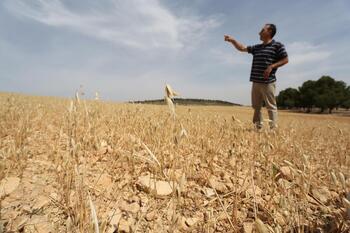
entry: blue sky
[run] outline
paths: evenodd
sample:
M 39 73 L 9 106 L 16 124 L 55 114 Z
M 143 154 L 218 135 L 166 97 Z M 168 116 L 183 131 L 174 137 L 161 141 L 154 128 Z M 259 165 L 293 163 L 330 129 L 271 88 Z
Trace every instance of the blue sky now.
M 169 84 L 185 98 L 198 98 L 219 99 L 250 105 L 250 87 L 249 76 L 252 58 L 250 54 L 237 52 L 230 44 L 223 42 L 223 34 L 231 35 L 244 44 L 248 45 L 260 43 L 258 33 L 265 23 L 276 23 L 278 31 L 275 39 L 285 44 L 291 62 L 277 71 L 277 90 L 300 86 L 305 80 L 316 79 L 323 75 L 329 75 L 350 85 L 350 1 L 344 0 L 326 1 L 322 0 L 284 1 L 267 0 L 261 1 L 200 0 L 99 0 L 1 0 L 0 5 L 0 91 L 25 93 L 29 94 L 72 97 L 81 84 L 87 97 L 93 98 L 95 91 L 99 92 L 101 99 L 119 101 L 150 99 L 163 97 L 165 83 Z

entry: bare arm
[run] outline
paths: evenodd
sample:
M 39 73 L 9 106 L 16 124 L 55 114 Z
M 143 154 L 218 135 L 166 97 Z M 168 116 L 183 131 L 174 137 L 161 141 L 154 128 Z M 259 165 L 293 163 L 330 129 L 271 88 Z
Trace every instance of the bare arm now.
M 275 63 L 271 65 L 273 69 L 274 68 L 277 68 L 282 66 L 288 63 L 289 62 L 288 57 L 286 57 L 282 59 Z
M 284 58 L 273 64 L 272 64 L 269 66 L 267 68 L 264 72 L 264 78 L 267 79 L 268 79 L 269 76 L 272 70 L 272 69 L 280 67 L 288 63 L 289 62 L 288 57 L 286 57 Z
M 224 38 L 225 41 L 229 42 L 238 50 L 242 52 L 247 52 L 247 47 L 242 44 L 234 39 L 234 38 L 228 35 L 225 35 Z

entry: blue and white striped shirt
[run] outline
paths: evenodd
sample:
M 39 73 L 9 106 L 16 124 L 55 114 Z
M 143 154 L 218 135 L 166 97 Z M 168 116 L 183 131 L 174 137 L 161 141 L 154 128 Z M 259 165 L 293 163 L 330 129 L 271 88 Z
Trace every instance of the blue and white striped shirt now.
M 251 70 L 250 81 L 260 83 L 272 83 L 276 81 L 276 75 L 277 67 L 272 70 L 268 79 L 264 79 L 264 72 L 268 66 L 279 61 L 280 60 L 288 56 L 288 55 L 283 44 L 274 40 L 273 39 L 270 43 L 266 44 L 259 44 L 247 47 L 248 53 L 251 53 L 253 56 L 253 61 Z

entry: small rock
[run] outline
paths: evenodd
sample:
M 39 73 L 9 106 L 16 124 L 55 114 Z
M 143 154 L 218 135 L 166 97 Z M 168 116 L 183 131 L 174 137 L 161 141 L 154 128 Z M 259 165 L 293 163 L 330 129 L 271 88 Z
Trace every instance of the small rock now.
M 147 197 L 148 196 L 141 196 L 140 199 L 141 206 L 143 207 L 147 206 L 149 201 Z
M 236 213 L 236 218 L 240 221 L 238 222 L 242 222 L 247 218 L 248 214 L 248 211 L 244 209 L 240 210 L 237 210 Z
M 133 214 L 135 214 L 139 212 L 140 210 L 140 205 L 136 202 L 132 202 L 134 203 L 129 204 L 126 202 L 122 202 L 120 206 L 120 209 L 124 211 L 129 212 Z
M 253 229 L 253 225 L 255 225 L 251 222 L 244 222 L 243 225 L 243 232 L 246 233 L 252 233 Z
M 23 212 L 28 213 L 26 214 L 31 214 L 32 210 L 30 204 L 24 204 L 22 207 Z
M 107 146 L 107 153 L 113 153 L 113 148 L 112 150 L 111 146 Z
M 55 201 L 59 201 L 59 195 L 56 193 L 54 192 L 50 194 L 49 197 L 50 198 Z
M 187 224 L 186 223 L 186 218 L 184 217 L 180 217 L 178 220 L 178 227 L 183 230 L 188 231 L 189 228 Z
M 100 145 L 101 148 L 107 147 L 108 145 L 108 144 L 105 140 L 101 140 Z
M 109 225 L 110 223 L 110 227 L 108 229 L 107 233 L 114 233 L 115 231 L 118 227 L 118 225 L 122 216 L 122 214 L 120 210 L 118 209 L 114 211 L 110 211 L 108 215 L 110 220 Z
M 293 183 L 288 181 L 285 179 L 279 179 L 278 182 L 277 182 L 280 187 L 284 189 L 291 189 L 293 187 Z
M 164 196 L 170 195 L 173 192 L 172 185 L 169 184 L 171 183 L 164 181 L 157 181 L 156 184 L 156 191 L 157 195 Z
M 118 232 L 130 233 L 129 232 L 131 231 L 130 227 L 131 229 L 129 222 L 127 220 L 123 219 L 121 219 L 118 226 Z
M 179 183 L 180 183 L 181 179 L 182 176 L 184 172 L 183 169 L 170 169 L 166 171 L 166 172 L 171 180 L 173 180 Z
M 147 213 L 145 218 L 146 218 L 147 221 L 153 221 L 155 219 L 156 215 L 156 211 L 152 211 L 148 213 Z
M 286 223 L 285 219 L 281 213 L 277 212 L 275 214 L 275 219 L 278 224 L 278 225 L 282 226 L 286 225 Z
M 13 227 L 14 225 L 16 230 L 17 229 L 18 231 L 22 230 L 25 225 L 30 219 L 30 217 L 26 216 L 18 216 L 13 223 Z
M 339 198 L 339 194 L 337 192 L 331 191 L 330 190 L 331 196 L 331 198 L 334 199 L 338 199 Z
M 289 218 L 290 218 L 290 212 L 286 210 L 283 210 L 282 213 L 284 217 Z
M 139 203 L 140 201 L 140 197 L 136 196 L 132 196 L 127 199 L 130 200 L 130 202 L 135 202 Z
M 284 166 L 280 168 L 280 172 L 283 177 L 284 178 L 288 180 L 292 180 L 293 177 L 291 168 L 288 166 Z
M 225 184 L 219 181 L 218 180 L 216 177 L 212 177 L 209 179 L 209 183 L 212 188 L 214 188 L 217 192 L 223 194 L 221 193 L 226 193 L 228 190 Z
M 317 188 L 312 189 L 312 193 L 314 197 L 324 204 L 325 204 L 330 200 L 331 196 L 331 194 L 328 188 L 324 186 L 323 187 Z
M 98 179 L 97 181 L 97 186 L 99 186 L 101 188 L 105 189 L 112 185 L 113 183 L 110 175 L 109 175 L 105 173 L 100 176 L 96 178 Z
M 233 190 L 235 186 L 231 181 L 227 181 L 226 183 L 225 181 L 225 184 L 228 189 L 229 190 Z
M 262 190 L 256 185 L 255 184 L 254 189 L 251 185 L 246 191 L 247 196 L 254 196 L 255 193 L 255 196 L 259 196 L 259 198 L 262 194 Z
M 24 232 L 28 232 L 45 233 L 51 233 L 55 232 L 51 223 L 45 222 L 38 222 L 40 223 L 33 224 L 29 224 L 24 227 Z
M 208 198 L 215 196 L 215 191 L 211 188 L 204 187 L 203 190 L 204 195 Z
M 255 226 L 257 230 L 257 232 L 263 233 L 267 233 L 271 231 L 267 230 L 271 228 L 268 224 L 266 224 L 261 220 L 258 218 L 255 221 Z M 273 230 L 272 228 L 272 232 L 274 232 Z
M 118 232 L 123 233 L 127 233 L 132 232 L 132 228 L 135 222 L 135 220 L 131 218 L 128 218 L 127 220 L 123 218 L 121 218 L 119 222 L 118 228 Z
M 214 232 L 224 232 L 224 227 L 223 226 L 218 224 L 217 226 L 216 224 L 216 228 Z
M 217 221 L 221 221 L 227 219 L 227 216 L 225 212 L 221 212 L 218 216 L 216 216 Z
M 2 179 L 0 183 L 0 199 L 5 196 L 10 194 L 11 193 L 18 187 L 20 182 L 20 178 L 16 177 L 7 177 L 3 179 Z
M 170 183 L 166 181 L 156 181 L 156 180 L 151 178 L 150 175 L 145 176 L 139 177 L 138 182 L 138 184 L 141 188 L 142 189 L 148 192 L 154 193 L 157 197 L 164 197 L 169 195 L 173 193 L 173 184 Z
M 188 227 L 192 227 L 193 226 L 197 223 L 199 219 L 197 218 L 186 218 L 185 222 Z
M 236 166 L 236 158 L 232 157 L 234 158 L 231 158 L 229 161 L 229 165 L 230 163 L 231 168 L 235 168 Z
M 48 198 L 44 196 L 39 196 L 35 202 L 32 208 L 33 211 L 37 211 L 41 209 L 48 204 L 49 204 L 50 201 L 49 198 Z

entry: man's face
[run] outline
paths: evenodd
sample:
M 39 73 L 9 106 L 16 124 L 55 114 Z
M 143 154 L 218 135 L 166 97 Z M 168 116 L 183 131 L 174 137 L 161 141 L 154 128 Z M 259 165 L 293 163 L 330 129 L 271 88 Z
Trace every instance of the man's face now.
M 270 37 L 269 27 L 268 25 L 265 25 L 262 29 L 259 34 L 260 35 L 260 39 L 261 41 L 265 41 L 269 39 L 270 39 L 271 35 Z

